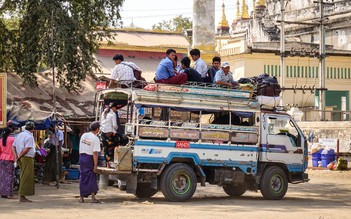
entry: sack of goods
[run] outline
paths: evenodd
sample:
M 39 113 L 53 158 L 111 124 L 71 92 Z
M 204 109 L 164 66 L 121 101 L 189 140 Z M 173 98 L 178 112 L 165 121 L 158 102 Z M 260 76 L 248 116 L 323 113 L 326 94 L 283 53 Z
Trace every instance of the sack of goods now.
M 274 107 L 278 105 L 280 101 L 280 98 L 281 88 L 277 81 L 276 77 L 271 77 L 267 74 L 263 74 L 258 76 L 257 81 L 257 97 L 256 97 L 259 103 L 259 104 L 264 105 L 270 107 Z
M 269 75 L 265 74 L 261 75 L 260 75 L 257 81 L 257 95 L 268 96 L 272 97 L 276 97 L 280 95 L 281 91 L 280 85 L 279 85 L 277 80 L 276 77 L 270 77 Z

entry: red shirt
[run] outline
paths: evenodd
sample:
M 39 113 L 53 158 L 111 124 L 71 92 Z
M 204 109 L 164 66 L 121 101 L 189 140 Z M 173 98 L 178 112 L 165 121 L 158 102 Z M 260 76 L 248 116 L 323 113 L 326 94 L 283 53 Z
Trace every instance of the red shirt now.
M 7 137 L 6 145 L 4 148 L 3 143 L 2 137 L 0 140 L 0 160 L 14 161 L 15 160 L 15 156 L 12 152 L 12 145 L 14 141 L 14 137 L 10 136 Z

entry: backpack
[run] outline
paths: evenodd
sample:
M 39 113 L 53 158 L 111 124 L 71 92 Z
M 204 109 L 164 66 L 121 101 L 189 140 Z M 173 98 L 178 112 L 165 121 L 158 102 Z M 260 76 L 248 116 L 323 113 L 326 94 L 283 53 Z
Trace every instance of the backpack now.
M 131 68 L 132 68 L 134 76 L 136 79 L 137 80 L 146 81 L 145 78 L 144 79 L 141 75 L 142 73 L 143 72 L 137 69 L 134 69 L 132 66 L 125 63 L 120 63 L 127 66 Z

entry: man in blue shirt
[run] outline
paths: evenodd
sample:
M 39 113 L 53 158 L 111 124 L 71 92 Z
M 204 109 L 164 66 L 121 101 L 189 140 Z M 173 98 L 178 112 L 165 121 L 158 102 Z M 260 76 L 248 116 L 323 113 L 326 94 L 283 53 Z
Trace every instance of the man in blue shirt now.
M 166 58 L 163 59 L 157 67 L 155 80 L 157 83 L 176 84 L 181 84 L 185 83 L 186 80 L 187 82 L 187 75 L 183 73 L 179 73 L 175 71 L 173 63 L 174 59 L 175 61 L 176 51 L 172 49 L 168 49 L 166 52 Z

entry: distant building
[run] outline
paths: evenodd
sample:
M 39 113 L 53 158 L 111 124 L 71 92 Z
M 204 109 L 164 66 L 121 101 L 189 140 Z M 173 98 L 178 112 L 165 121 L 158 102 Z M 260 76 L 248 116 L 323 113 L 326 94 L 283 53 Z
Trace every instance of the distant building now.
M 232 23 L 229 36 L 217 32 L 216 44 L 223 61 L 230 61 L 235 78 L 249 77 L 265 73 L 275 76 L 280 77 L 280 24 L 276 21 L 280 20 L 280 1 L 268 0 L 262 0 L 254 1 L 254 10 L 249 14 L 246 0 L 237 0 L 236 17 Z M 284 92 L 284 104 L 297 105 L 305 114 L 303 120 L 320 120 L 318 112 L 312 110 L 319 104 L 318 99 L 319 92 L 314 93 L 313 87 L 320 87 L 319 82 L 318 68 L 319 44 L 320 40 L 319 27 L 314 25 L 308 25 L 286 24 L 285 34 L 286 52 L 284 74 L 285 81 L 283 86 L 292 90 Z M 350 110 L 351 72 L 351 25 L 349 24 L 351 1 L 338 1 L 332 6 L 325 5 L 325 15 L 329 17 L 326 26 L 326 67 L 325 71 L 326 89 L 327 87 L 325 109 L 331 111 L 326 113 L 326 120 L 350 120 L 348 112 L 340 112 Z M 286 21 L 315 22 L 319 15 L 318 5 L 312 1 L 290 0 L 286 6 Z M 293 90 L 293 88 L 305 88 L 301 90 Z
M 175 33 L 166 31 L 160 31 L 146 30 L 139 28 L 125 28 L 121 29 L 116 29 L 112 30 L 112 34 L 113 38 L 109 39 L 103 39 L 96 54 L 97 57 L 101 62 L 104 72 L 103 76 L 110 77 L 111 71 L 115 65 L 112 59 L 113 56 L 118 53 L 123 55 L 125 60 L 136 63 L 143 71 L 143 75 L 147 81 L 151 81 L 155 76 L 156 69 L 160 61 L 165 57 L 165 53 L 167 49 L 171 48 L 176 50 L 178 55 L 179 61 L 180 63 L 181 58 L 188 55 L 189 43 L 185 37 L 179 33 Z

